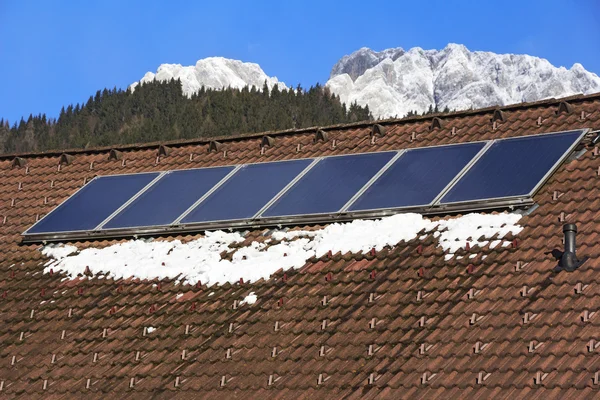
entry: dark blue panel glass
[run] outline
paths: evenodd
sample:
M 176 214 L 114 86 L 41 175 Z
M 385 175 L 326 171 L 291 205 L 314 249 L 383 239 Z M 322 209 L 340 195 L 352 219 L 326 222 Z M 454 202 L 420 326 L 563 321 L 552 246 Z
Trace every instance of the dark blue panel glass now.
M 430 204 L 440 193 L 473 158 L 486 144 L 481 142 L 456 145 L 415 149 L 407 151 L 366 190 L 348 210 L 353 211 L 426 205 Z
M 103 228 L 109 229 L 114 228 L 141 227 L 148 226 L 168 225 L 172 223 L 184 212 L 235 168 L 233 166 L 174 171 L 165 175 L 150 188 L 106 224 Z
M 75 231 L 92 230 L 144 187 L 160 174 L 158 173 L 144 173 L 140 174 L 121 175 L 100 177 L 93 180 L 59 206 L 29 230 L 28 233 L 41 233 Z
M 443 198 L 441 203 L 449 203 L 528 195 L 577 140 L 581 135 L 582 131 L 572 131 L 563 133 L 531 136 L 496 141 L 486 152 L 452 188 Z
M 397 153 L 395 152 L 376 153 L 330 157 L 325 158 L 320 161 L 276 202 L 261 215 L 264 217 L 269 217 L 293 215 L 301 215 L 337 212 Z
M 251 218 L 302 171 L 310 164 L 312 160 L 298 160 L 266 163 L 245 165 L 241 168 L 224 184 L 220 187 L 181 221 L 183 223 L 188 223 Z

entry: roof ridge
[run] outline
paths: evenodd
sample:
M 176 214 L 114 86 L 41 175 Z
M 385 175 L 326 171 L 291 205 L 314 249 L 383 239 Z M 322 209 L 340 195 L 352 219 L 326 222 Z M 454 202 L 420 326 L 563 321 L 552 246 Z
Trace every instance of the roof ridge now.
M 280 136 L 300 134 L 321 130 L 338 130 L 354 128 L 362 128 L 378 124 L 382 125 L 433 120 L 435 118 L 444 118 L 466 116 L 490 113 L 496 110 L 514 110 L 532 108 L 538 106 L 548 106 L 558 104 L 564 101 L 575 101 L 579 102 L 600 99 L 600 92 L 586 95 L 581 94 L 560 98 L 553 98 L 501 106 L 493 106 L 471 110 L 462 110 L 445 113 L 441 112 L 432 114 L 399 118 L 392 118 L 376 120 L 370 120 L 336 124 L 325 126 L 314 126 L 303 128 L 291 128 L 282 130 L 235 134 L 232 135 L 162 141 L 105 146 L 85 148 L 57 149 L 33 152 L 19 152 L 0 154 L 0 161 L 17 157 L 29 157 L 58 156 L 65 153 L 74 154 L 90 154 L 108 152 L 113 149 L 122 150 L 140 150 L 156 148 L 163 146 L 180 146 L 208 144 L 213 141 L 233 141 L 260 138 L 266 135 L 273 136 Z

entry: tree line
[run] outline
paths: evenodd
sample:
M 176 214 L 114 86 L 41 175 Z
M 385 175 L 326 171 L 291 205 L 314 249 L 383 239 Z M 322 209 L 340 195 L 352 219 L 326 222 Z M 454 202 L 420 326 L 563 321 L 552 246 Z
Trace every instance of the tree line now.
M 56 150 L 183 139 L 202 138 L 315 126 L 325 126 L 373 119 L 368 107 L 362 107 L 354 103 L 347 106 L 326 88 L 318 84 L 306 90 L 299 85 L 294 89 L 281 89 L 276 85 L 270 90 L 266 83 L 260 91 L 254 86 L 240 89 L 228 88 L 217 90 L 203 88 L 189 97 L 183 95 L 180 80 L 154 81 L 138 85 L 135 90 L 109 89 L 98 91 L 83 104 L 70 105 L 61 109 L 58 118 L 48 118 L 43 114 L 30 116 L 12 124 L 0 118 L 0 152 L 5 153 Z

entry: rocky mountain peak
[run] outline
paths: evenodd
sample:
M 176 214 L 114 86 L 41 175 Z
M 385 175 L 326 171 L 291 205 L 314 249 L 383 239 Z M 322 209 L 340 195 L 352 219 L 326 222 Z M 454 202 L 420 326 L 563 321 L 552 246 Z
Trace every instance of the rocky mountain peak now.
M 376 52 L 365 47 L 343 58 L 335 65 L 330 78 L 326 85 L 346 103 L 356 102 L 362 105 L 368 105 L 374 116 L 379 117 L 405 116 L 409 111 L 424 112 L 431 106 L 436 106 L 441 110 L 447 107 L 452 110 L 468 109 L 533 101 L 553 97 L 557 98 L 582 93 L 586 94 L 600 91 L 600 79 L 596 74 L 586 71 L 581 64 L 574 64 L 571 69 L 553 66 L 548 60 L 527 55 L 503 54 L 470 50 L 459 44 L 448 44 L 443 50 L 426 50 L 416 47 L 406 51 L 398 47 Z

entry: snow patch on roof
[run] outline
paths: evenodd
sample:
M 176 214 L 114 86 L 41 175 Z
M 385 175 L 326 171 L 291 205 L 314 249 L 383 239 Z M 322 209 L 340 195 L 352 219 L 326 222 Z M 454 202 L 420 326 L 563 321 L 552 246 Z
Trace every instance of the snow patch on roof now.
M 497 241 L 510 232 L 516 235 L 522 228 L 516 224 L 521 216 L 517 214 L 471 214 L 448 220 L 432 221 L 418 214 L 409 213 L 395 215 L 376 220 L 357 220 L 347 223 L 334 223 L 320 230 L 308 231 L 274 232 L 272 236 L 276 244 L 268 244 L 256 242 L 237 248 L 229 247 L 245 240 L 239 233 L 207 232 L 205 237 L 189 242 L 149 240 L 132 240 L 100 249 L 90 248 L 78 252 L 75 246 L 48 245 L 42 249 L 42 253 L 53 260 L 45 265 L 44 273 L 52 269 L 66 273 L 71 279 L 83 273 L 87 266 L 93 274 L 102 274 L 116 279 L 134 277 L 141 279 L 167 278 L 180 280 L 190 284 L 200 283 L 213 284 L 235 283 L 242 279 L 247 282 L 267 279 L 279 269 L 302 268 L 311 257 L 320 257 L 330 252 L 336 254 L 367 252 L 373 249 L 378 251 L 387 246 L 392 247 L 415 238 L 425 232 L 439 239 L 439 245 L 447 252 L 446 259 L 451 258 L 455 252 L 469 242 L 471 246 L 485 246 L 493 236 Z M 221 258 L 224 252 L 230 253 L 231 257 Z M 481 236 L 487 240 L 478 241 Z
M 72 245 L 53 244 L 49 244 L 42 249 L 42 254 L 47 257 L 55 259 L 60 260 L 78 251 L 77 247 Z
M 239 303 L 242 304 L 246 304 L 253 305 L 257 300 L 257 295 L 254 293 L 256 292 L 251 292 Z
M 495 247 L 500 243 L 500 239 L 510 233 L 517 235 L 523 228 L 517 224 L 522 215 L 513 213 L 491 214 L 485 214 L 473 213 L 456 218 L 440 221 L 438 229 L 440 232 L 439 245 L 452 256 L 459 248 L 466 248 L 467 242 L 471 248 L 476 246 L 483 247 L 491 242 L 488 240 L 496 236 L 490 247 Z
M 318 233 L 315 231 L 297 230 L 299 231 L 290 231 L 286 232 L 282 231 L 276 231 L 271 234 L 272 238 L 278 241 L 285 240 L 290 240 L 295 239 L 295 238 L 304 236 L 307 237 L 313 237 Z

